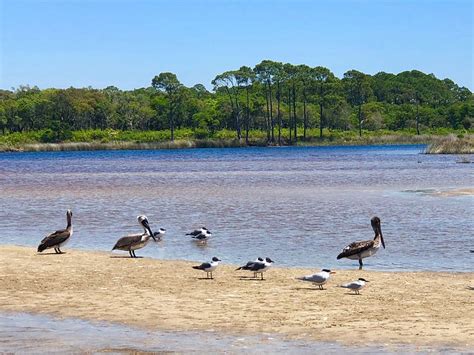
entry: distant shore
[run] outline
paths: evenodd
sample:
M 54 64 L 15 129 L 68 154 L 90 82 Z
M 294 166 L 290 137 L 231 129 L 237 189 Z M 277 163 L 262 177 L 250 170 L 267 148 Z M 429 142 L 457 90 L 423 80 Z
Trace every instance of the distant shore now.
M 36 134 L 5 136 L 0 136 L 0 152 L 68 151 L 117 150 L 143 150 L 197 148 L 225 148 L 255 146 L 267 147 L 272 146 L 278 146 L 277 142 L 269 144 L 265 137 L 251 137 L 247 144 L 244 138 L 238 140 L 230 137 L 229 131 L 220 137 L 214 138 L 199 139 L 190 137 L 181 137 L 172 141 L 158 137 L 158 132 L 137 132 L 131 133 L 123 132 L 119 135 L 112 132 L 102 131 L 78 132 L 73 138 L 73 140 L 53 143 L 47 142 L 41 142 Z M 349 146 L 372 145 L 396 145 L 419 144 L 427 145 L 426 153 L 439 154 L 474 154 L 474 136 L 469 134 L 458 137 L 452 134 L 448 135 L 427 134 L 419 135 L 404 133 L 382 133 L 378 136 L 372 132 L 361 137 L 345 133 L 340 135 L 333 134 L 323 138 L 313 137 L 305 140 L 301 139 L 296 142 L 290 142 L 285 139 L 281 140 L 281 146 Z M 100 137 L 103 139 L 94 139 Z
M 132 259 L 103 252 L 88 252 L 68 249 L 64 255 L 37 254 L 34 248 L 14 246 L 0 246 L 0 312 L 27 312 L 114 322 L 140 327 L 167 330 L 188 330 L 203 331 L 211 329 L 231 333 L 277 333 L 296 339 L 338 341 L 348 344 L 407 344 L 439 346 L 446 345 L 471 349 L 474 345 L 474 329 L 471 324 L 474 309 L 474 272 L 459 273 L 417 272 L 385 272 L 366 270 L 338 270 L 322 292 L 313 286 L 297 281 L 295 277 L 315 272 L 323 265 L 313 269 L 275 268 L 267 272 L 265 281 L 251 279 L 247 273 L 234 271 L 235 265 L 222 265 L 214 272 L 215 280 L 202 279 L 206 275 L 190 267 L 196 263 L 184 261 L 167 261 L 144 258 Z M 354 295 L 336 285 L 364 276 L 370 282 L 360 295 Z

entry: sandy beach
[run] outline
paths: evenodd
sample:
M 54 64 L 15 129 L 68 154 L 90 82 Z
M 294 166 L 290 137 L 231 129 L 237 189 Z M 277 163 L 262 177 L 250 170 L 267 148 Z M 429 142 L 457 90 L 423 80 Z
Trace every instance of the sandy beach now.
M 218 330 L 231 333 L 277 333 L 292 338 L 337 341 L 347 344 L 364 343 L 387 344 L 447 345 L 465 348 L 474 348 L 474 288 L 474 273 L 402 272 L 382 272 L 366 270 L 338 270 L 324 290 L 318 290 L 310 284 L 296 281 L 295 277 L 319 271 L 318 269 L 274 268 L 268 272 L 264 281 L 250 279 L 247 272 L 234 271 L 235 265 L 221 265 L 214 274 L 214 280 L 204 280 L 205 274 L 190 267 L 196 263 L 184 261 L 166 261 L 143 258 L 133 259 L 116 254 L 70 250 L 64 255 L 38 254 L 32 247 L 0 246 L 0 312 L 27 312 L 114 322 L 140 327 L 167 330 Z M 370 282 L 360 295 L 354 295 L 336 285 L 364 276 Z

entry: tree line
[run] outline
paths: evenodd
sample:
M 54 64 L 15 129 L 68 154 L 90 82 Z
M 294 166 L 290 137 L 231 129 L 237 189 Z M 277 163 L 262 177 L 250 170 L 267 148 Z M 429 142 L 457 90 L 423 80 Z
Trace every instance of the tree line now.
M 163 72 L 153 78 L 149 87 L 126 91 L 111 86 L 104 89 L 87 88 L 47 89 L 41 90 L 36 87 L 24 86 L 11 90 L 0 90 L 0 130 L 2 134 L 41 130 L 49 130 L 52 136 L 51 140 L 61 140 L 64 133 L 71 130 L 106 129 L 129 130 L 170 130 L 170 136 L 173 141 L 175 129 L 192 128 L 198 138 L 208 138 L 221 129 L 234 130 L 236 139 L 249 141 L 249 132 L 256 130 L 264 132 L 268 144 L 292 144 L 309 139 L 309 129 L 318 129 L 318 136 L 322 138 L 325 130 L 357 130 L 360 136 L 364 130 L 392 130 L 413 129 L 419 134 L 421 130 L 436 128 L 464 129 L 469 130 L 474 122 L 474 96 L 467 88 L 459 86 L 450 79 L 438 79 L 433 75 L 414 70 L 395 74 L 380 72 L 372 76 L 356 70 L 348 70 L 340 79 L 326 67 L 314 67 L 264 60 L 253 68 L 245 66 L 219 74 L 212 80 L 213 90 L 209 91 L 201 83 L 188 88 L 180 82 L 174 73 Z

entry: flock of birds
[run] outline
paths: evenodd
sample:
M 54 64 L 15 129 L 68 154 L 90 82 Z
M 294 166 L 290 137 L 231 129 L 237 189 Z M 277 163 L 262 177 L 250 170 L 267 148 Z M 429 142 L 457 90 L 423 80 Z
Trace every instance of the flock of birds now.
M 372 256 L 379 250 L 380 246 L 386 247 L 384 241 L 381 229 L 381 223 L 379 217 L 372 217 L 371 222 L 372 228 L 375 234 L 373 240 L 360 241 L 354 242 L 345 247 L 341 253 L 337 256 L 337 259 L 346 258 L 359 261 L 359 271 L 363 266 L 363 259 Z M 145 247 L 152 238 L 155 241 L 160 241 L 166 232 L 165 228 L 161 228 L 156 232 L 152 231 L 147 216 L 141 215 L 137 217 L 138 223 L 143 227 L 143 232 L 122 237 L 117 241 L 112 250 L 117 250 L 128 251 L 131 258 L 136 258 L 135 250 Z M 55 253 L 62 254 L 61 248 L 68 243 L 73 233 L 72 218 L 72 211 L 67 209 L 67 228 L 56 231 L 47 236 L 40 242 L 37 251 L 42 252 L 47 249 L 54 249 Z M 264 274 L 272 265 L 274 261 L 268 257 L 264 258 L 259 257 L 254 261 L 250 261 L 236 269 L 249 271 L 253 273 L 253 277 L 257 280 L 259 273 L 262 281 L 264 279 Z M 302 281 L 309 282 L 317 286 L 321 289 L 330 280 L 330 275 L 336 273 L 328 269 L 323 269 L 319 272 L 311 275 L 296 278 Z M 220 259 L 214 256 L 212 260 L 193 267 L 193 269 L 200 270 L 206 273 L 206 278 L 213 279 L 213 273 L 219 265 Z M 205 243 L 213 235 L 205 226 L 186 234 L 200 243 Z M 363 278 L 359 279 L 339 286 L 353 291 L 357 294 L 369 281 Z

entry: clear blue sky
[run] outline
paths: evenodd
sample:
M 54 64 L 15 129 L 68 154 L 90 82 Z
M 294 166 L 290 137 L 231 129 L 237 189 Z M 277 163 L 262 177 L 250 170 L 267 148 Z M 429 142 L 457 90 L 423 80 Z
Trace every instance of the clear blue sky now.
M 264 59 L 327 67 L 340 77 L 346 70 L 355 69 L 371 74 L 381 71 L 397 73 L 401 71 L 415 69 L 434 74 L 441 78 L 449 77 L 458 84 L 474 90 L 473 69 L 473 0 L 412 0 L 334 0 L 330 1 L 294 0 L 279 1 L 261 0 L 235 1 L 217 0 L 122 1 L 102 0 L 0 0 L 0 88 L 7 89 L 23 84 L 36 85 L 43 89 L 49 87 L 103 87 L 114 85 L 122 89 L 130 89 L 149 86 L 153 76 L 164 71 L 174 72 L 185 85 L 204 84 L 208 87 L 216 74 L 245 65 L 252 66 Z

